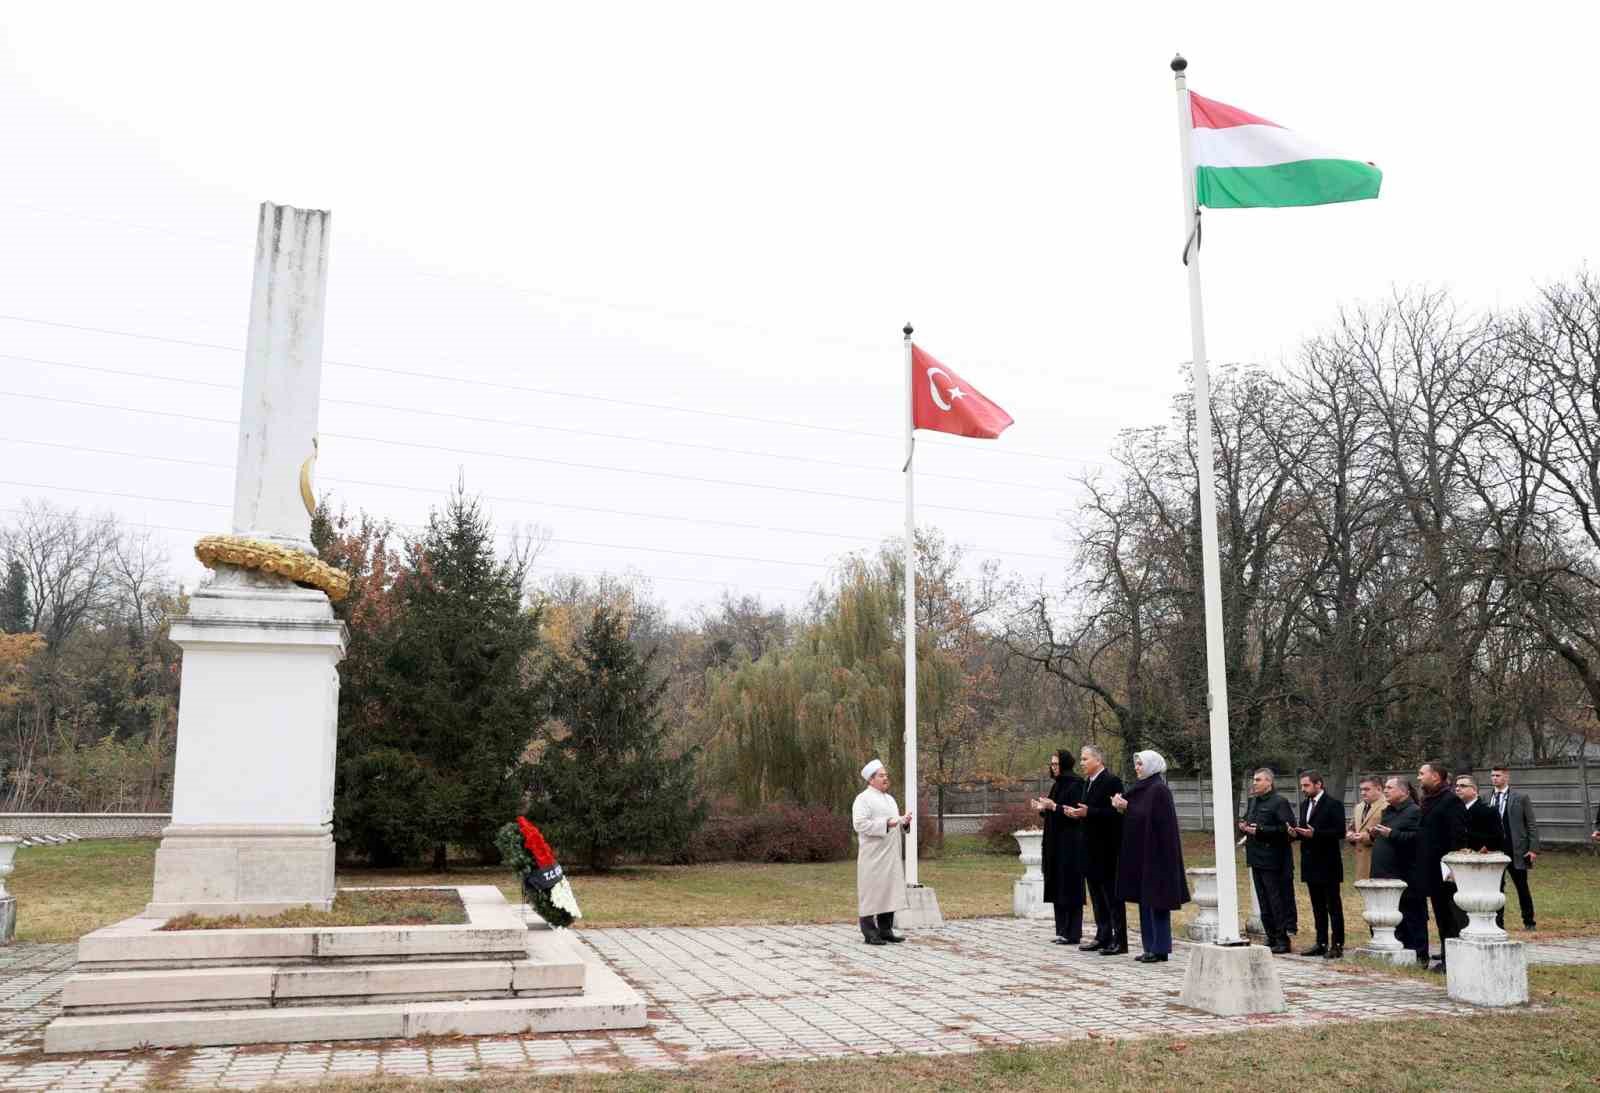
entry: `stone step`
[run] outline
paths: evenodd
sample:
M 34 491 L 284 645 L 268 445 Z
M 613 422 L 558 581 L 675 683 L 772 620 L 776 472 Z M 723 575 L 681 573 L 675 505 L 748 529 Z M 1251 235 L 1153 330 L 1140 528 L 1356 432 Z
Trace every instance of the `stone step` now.
M 582 992 L 585 978 L 584 962 L 574 956 L 563 959 L 332 964 L 173 969 L 107 972 L 79 972 L 67 980 L 62 993 L 63 1012 L 68 1016 L 191 1008 L 258 1008 L 326 1004 L 368 1005 L 401 1000 L 484 998 Z
M 126 1050 L 145 1047 L 212 1046 L 242 1044 L 403 1038 L 458 1035 L 504 1035 L 645 1027 L 647 1020 L 644 998 L 603 964 L 588 961 L 583 993 L 574 995 L 441 1001 L 393 1002 L 356 1006 L 284 1006 L 250 1009 L 174 1009 L 151 1012 L 59 1017 L 46 1028 L 44 1051 L 50 1053 Z

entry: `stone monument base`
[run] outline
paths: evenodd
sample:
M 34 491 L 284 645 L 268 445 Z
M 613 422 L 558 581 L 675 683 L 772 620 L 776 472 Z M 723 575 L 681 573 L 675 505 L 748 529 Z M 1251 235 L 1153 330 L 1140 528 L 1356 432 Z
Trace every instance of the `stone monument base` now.
M 895 914 L 894 926 L 901 928 L 914 929 L 938 927 L 943 926 L 944 922 L 934 888 L 918 884 L 906 886 L 907 908 Z
M 1267 949 L 1256 945 L 1238 945 L 1196 944 L 1189 948 L 1189 963 L 1184 985 L 1179 998 L 1180 1004 L 1220 1016 L 1235 1016 L 1286 1011 L 1286 1004 L 1276 968 Z
M 62 990 L 62 1015 L 45 1028 L 46 1053 L 224 1045 L 636 1028 L 647 1024 L 645 1000 L 565 930 L 531 928 L 494 886 L 458 887 L 469 921 L 463 925 L 391 926 L 161 931 L 161 917 L 137 916 L 85 936 L 79 942 L 79 965 Z
M 156 854 L 154 896 L 143 916 L 164 919 L 184 914 L 262 916 L 297 907 L 330 910 L 334 888 L 335 848 L 328 826 L 260 825 L 173 825 L 166 828 Z
M 1478 940 L 1459 937 L 1446 940 L 1447 991 L 1451 998 L 1484 1007 L 1502 1007 L 1526 1004 L 1529 1000 L 1526 947 L 1523 943 L 1506 940 Z

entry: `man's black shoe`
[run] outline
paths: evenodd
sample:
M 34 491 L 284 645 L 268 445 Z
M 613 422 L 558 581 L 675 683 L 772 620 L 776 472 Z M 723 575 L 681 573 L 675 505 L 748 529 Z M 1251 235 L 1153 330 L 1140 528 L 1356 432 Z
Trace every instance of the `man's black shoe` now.
M 1085 952 L 1093 952 L 1101 950 L 1106 943 L 1099 940 L 1093 940 L 1079 946 L 1079 950 Z
M 1292 952 L 1290 944 L 1286 936 L 1280 936 L 1273 941 L 1270 947 L 1270 953 L 1277 955 L 1286 955 Z
M 1103 956 L 1126 955 L 1130 951 L 1125 941 L 1113 944 L 1108 947 L 1102 947 L 1099 951 L 1099 955 Z
M 1440 974 L 1446 974 L 1446 965 L 1444 961 L 1440 961 L 1431 965 L 1428 970 L 1433 973 Z
M 864 942 L 869 945 L 884 945 L 888 943 L 877 933 L 864 935 Z
M 1058 945 L 1065 945 L 1069 944 L 1068 940 L 1062 937 L 1058 936 L 1052 939 L 1051 943 Z
M 1324 955 L 1325 959 L 1341 959 L 1344 955 L 1344 949 L 1342 944 L 1333 944 Z
M 1310 957 L 1319 956 L 1325 956 L 1328 950 L 1326 945 L 1319 942 L 1311 948 L 1304 951 L 1302 955 Z
M 1145 953 L 1136 958 L 1137 962 L 1148 963 L 1167 962 L 1168 958 L 1167 954 Z

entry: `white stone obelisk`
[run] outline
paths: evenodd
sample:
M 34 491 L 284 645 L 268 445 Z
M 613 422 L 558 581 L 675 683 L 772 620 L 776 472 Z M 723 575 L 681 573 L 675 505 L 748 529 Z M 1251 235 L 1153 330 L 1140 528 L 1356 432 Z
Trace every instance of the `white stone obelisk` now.
M 171 637 L 183 650 L 172 825 L 165 829 L 156 860 L 154 898 L 146 913 L 266 914 L 294 906 L 331 907 L 335 849 L 331 836 L 339 663 L 345 650 L 345 633 L 324 592 L 257 568 L 217 562 L 215 580 L 192 596 L 189 614 L 173 622 Z M 233 520 L 233 536 L 311 554 L 310 519 L 301 480 L 315 455 L 330 214 L 263 203 L 260 214 L 240 419 Z

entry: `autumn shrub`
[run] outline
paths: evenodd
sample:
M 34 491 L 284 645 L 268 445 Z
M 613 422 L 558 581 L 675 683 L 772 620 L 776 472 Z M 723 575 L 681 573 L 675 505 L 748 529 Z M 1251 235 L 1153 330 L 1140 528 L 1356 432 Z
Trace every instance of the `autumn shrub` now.
M 1042 822 L 1037 810 L 1022 803 L 1007 806 L 1003 811 L 994 814 L 986 819 L 980 830 L 985 851 L 996 854 L 1017 855 L 1021 850 L 1012 834 L 1017 830 L 1041 829 Z
M 677 863 L 728 861 L 779 863 L 836 861 L 850 857 L 853 849 L 849 818 L 822 806 L 801 807 L 790 804 L 772 804 L 756 810 L 736 811 L 724 808 L 714 810 L 699 830 L 670 858 Z

